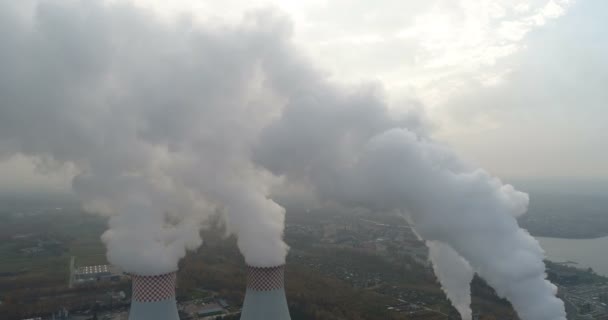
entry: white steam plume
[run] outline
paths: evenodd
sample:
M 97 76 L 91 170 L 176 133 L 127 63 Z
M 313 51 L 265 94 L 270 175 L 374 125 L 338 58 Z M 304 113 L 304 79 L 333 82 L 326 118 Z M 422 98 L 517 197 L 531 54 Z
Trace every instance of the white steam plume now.
M 210 25 L 197 26 L 185 20 L 170 24 L 161 22 L 147 12 L 128 5 L 109 5 L 102 1 L 1 1 L 0 7 L 0 156 L 20 154 L 73 165 L 78 173 L 73 180 L 73 189 L 89 210 L 110 215 L 109 230 L 101 237 L 108 247 L 108 259 L 131 273 L 157 274 L 176 270 L 178 261 L 186 251 L 200 246 L 200 228 L 210 214 L 221 211 L 224 215 L 228 231 L 237 235 L 239 246 L 249 264 L 260 266 L 283 264 L 288 248 L 282 240 L 284 210 L 268 198 L 267 185 L 275 178 L 254 166 L 249 159 L 250 149 L 259 132 L 276 113 L 274 95 L 263 86 L 265 76 L 259 65 L 267 55 L 280 54 L 290 27 L 270 12 L 248 15 L 241 24 L 232 26 Z
M 471 293 L 470 284 L 474 277 L 474 273 L 468 262 L 460 256 L 448 245 L 444 243 L 436 241 L 427 241 L 427 245 L 429 249 L 429 258 L 432 262 L 434 271 L 446 295 L 458 312 L 463 320 L 468 320 L 472 319 L 471 301 Z
M 536 241 L 516 224 L 515 215 L 525 213 L 529 198 L 485 172 L 464 163 L 448 149 L 430 140 L 420 117 L 414 112 L 398 118 L 390 116 L 379 87 L 338 88 L 297 55 L 290 41 L 290 24 L 272 12 L 250 14 L 238 26 L 196 25 L 185 19 L 173 24 L 159 23 L 153 16 L 127 5 L 108 5 L 100 1 L 0 1 L 0 156 L 23 154 L 69 164 L 79 169 L 72 186 L 88 208 L 111 215 L 110 228 L 103 236 L 110 260 L 133 273 L 152 274 L 173 271 L 186 250 L 200 245 L 199 229 L 211 212 L 222 211 L 229 232 L 237 235 L 239 247 L 249 265 L 268 266 L 284 263 L 287 247 L 282 241 L 284 210 L 269 198 L 269 188 L 284 179 L 289 183 L 310 188 L 322 199 L 375 209 L 399 210 L 408 215 L 422 238 L 448 244 L 500 294 L 510 300 L 523 320 L 565 319 L 563 303 L 555 297 L 556 288 L 545 279 L 542 250 Z
M 322 198 L 384 211 L 400 210 L 408 215 L 419 235 L 426 240 L 447 243 L 482 277 L 495 289 L 499 296 L 507 298 L 524 320 L 565 319 L 564 303 L 556 297 L 557 288 L 545 279 L 544 253 L 535 239 L 518 226 L 515 216 L 527 212 L 528 196 L 515 190 L 482 170 L 466 164 L 447 148 L 430 140 L 424 133 L 424 126 L 412 116 L 397 121 L 389 115 L 388 108 L 375 90 L 343 91 L 328 84 L 323 80 L 304 82 L 286 78 L 284 72 L 276 79 L 278 87 L 283 86 L 290 96 L 281 117 L 266 130 L 256 151 L 256 161 L 278 175 L 283 175 L 293 184 L 309 185 Z

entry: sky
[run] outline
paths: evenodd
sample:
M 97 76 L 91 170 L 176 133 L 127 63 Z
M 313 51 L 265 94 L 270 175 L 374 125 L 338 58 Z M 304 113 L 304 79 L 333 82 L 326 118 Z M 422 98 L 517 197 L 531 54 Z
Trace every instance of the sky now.
M 425 114 L 434 138 L 452 147 L 462 156 L 500 177 L 537 179 L 556 178 L 587 180 L 592 179 L 608 179 L 608 153 L 605 123 L 608 118 L 608 94 L 603 85 L 608 79 L 608 43 L 602 41 L 608 22 L 602 15 L 608 8 L 608 3 L 600 0 L 438 0 L 432 1 L 366 0 L 256 1 L 132 0 L 152 15 L 158 15 L 168 23 L 185 21 L 236 21 L 253 8 L 278 8 L 291 20 L 295 41 L 302 54 L 309 57 L 315 65 L 337 83 L 352 84 L 372 82 L 383 88 L 395 113 L 416 109 Z M 0 191 L 45 190 L 69 190 L 73 169 L 66 167 L 40 171 L 36 160 L 18 155 L 0 159 Z M 124 2 L 128 0 L 107 0 L 111 2 Z
M 561 128 L 559 115 L 566 113 L 570 125 L 580 116 L 570 109 L 580 105 L 599 109 L 592 116 L 601 117 L 601 74 L 584 74 L 588 81 L 579 89 L 580 72 L 586 62 L 589 71 L 601 70 L 587 53 L 600 49 L 559 52 L 564 45 L 578 40 L 595 27 L 578 26 L 581 31 L 571 36 L 558 24 L 573 15 L 574 4 L 564 0 L 521 2 L 506 1 L 357 2 L 257 3 L 264 8 L 251 11 L 250 4 L 229 1 L 216 5 L 179 3 L 164 8 L 162 3 L 140 2 L 141 9 L 125 4 L 108 5 L 101 0 L 25 0 L 21 2 L 0 2 L 0 137 L 0 155 L 12 180 L 43 188 L 44 184 L 73 190 L 87 212 L 109 215 L 108 228 L 100 237 L 107 247 L 108 262 L 132 274 L 157 275 L 177 270 L 179 260 L 202 243 L 200 230 L 219 214 L 228 235 L 234 235 L 247 264 L 258 268 L 284 265 L 289 248 L 283 239 L 285 209 L 276 198 L 273 190 L 301 188 L 305 196 L 312 194 L 318 205 L 334 204 L 373 211 L 398 213 L 408 220 L 422 240 L 437 242 L 437 258 L 433 260 L 439 273 L 457 260 L 465 281 L 452 283 L 440 277 L 447 293 L 463 292 L 475 271 L 513 305 L 521 319 L 565 319 L 564 303 L 555 296 L 558 288 L 546 280 L 542 248 L 531 235 L 519 227 L 516 218 L 527 211 L 530 196 L 494 177 L 596 174 L 603 167 L 593 166 Z M 580 47 L 594 45 L 598 36 L 581 42 Z M 459 305 L 471 300 L 448 294 Z M 569 69 L 572 60 L 582 65 Z M 469 308 L 459 310 L 470 318 Z M 290 196 L 301 196 L 297 189 Z

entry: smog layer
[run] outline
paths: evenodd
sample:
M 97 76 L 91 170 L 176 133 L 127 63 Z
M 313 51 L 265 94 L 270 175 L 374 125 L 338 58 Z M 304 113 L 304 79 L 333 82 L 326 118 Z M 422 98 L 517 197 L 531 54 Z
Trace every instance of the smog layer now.
M 109 228 L 102 237 L 111 262 L 134 274 L 152 275 L 175 271 L 180 258 L 203 242 L 198 233 L 211 216 L 220 214 L 228 232 L 237 236 L 238 246 L 249 265 L 264 267 L 284 264 L 288 248 L 283 240 L 284 210 L 272 197 L 278 191 L 310 196 L 317 204 L 332 203 L 382 212 L 396 212 L 411 222 L 420 238 L 428 241 L 435 270 L 447 294 L 464 318 L 470 318 L 469 283 L 474 272 L 486 280 L 500 296 L 508 299 L 522 319 L 565 319 L 564 304 L 555 297 L 556 287 L 545 279 L 544 253 L 536 240 L 518 226 L 516 218 L 527 211 L 529 197 L 481 169 L 466 163 L 448 148 L 432 140 L 423 115 L 418 110 L 395 115 L 389 110 L 406 110 L 408 106 L 389 106 L 380 85 L 366 83 L 345 87 L 331 82 L 304 57 L 293 43 L 290 20 L 272 9 L 249 13 L 238 24 L 198 23 L 185 19 L 176 23 L 161 22 L 149 13 L 126 5 L 109 5 L 99 1 L 61 2 L 16 1 L 0 3 L 0 158 L 18 154 L 36 158 L 42 171 L 70 167 L 75 173 L 71 187 L 89 211 L 110 216 Z

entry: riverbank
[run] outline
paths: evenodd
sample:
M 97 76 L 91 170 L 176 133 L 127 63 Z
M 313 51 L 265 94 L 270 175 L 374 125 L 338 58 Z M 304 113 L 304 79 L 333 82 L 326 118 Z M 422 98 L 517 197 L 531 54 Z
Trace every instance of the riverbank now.
M 547 260 L 559 263 L 576 263 L 575 267 L 585 269 L 591 268 L 597 273 L 603 276 L 608 276 L 608 237 L 603 237 L 591 239 L 570 239 L 558 238 L 536 237 L 545 251 Z

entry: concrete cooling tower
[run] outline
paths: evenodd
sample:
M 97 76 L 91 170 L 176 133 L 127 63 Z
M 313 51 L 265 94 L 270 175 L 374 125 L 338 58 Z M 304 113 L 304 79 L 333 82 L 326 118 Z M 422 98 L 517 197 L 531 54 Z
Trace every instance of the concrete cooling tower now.
M 273 267 L 256 267 L 248 266 L 247 289 L 240 320 L 291 320 L 287 304 L 284 286 L 284 265 Z
M 175 296 L 176 272 L 166 274 L 150 276 L 131 275 L 132 279 L 132 291 L 131 308 L 129 314 L 129 320 L 179 320 Z

